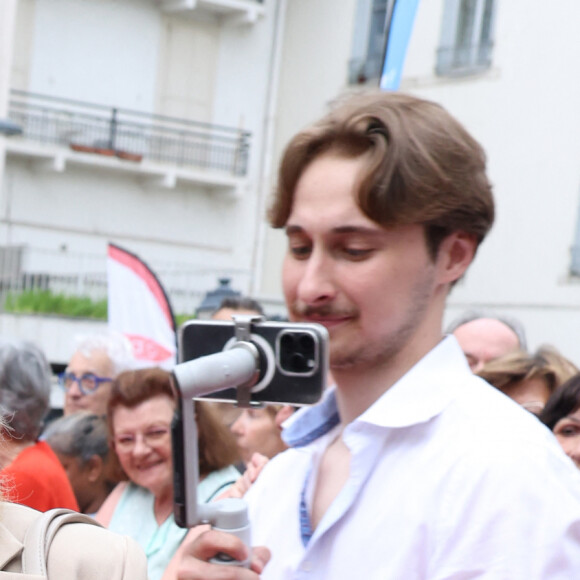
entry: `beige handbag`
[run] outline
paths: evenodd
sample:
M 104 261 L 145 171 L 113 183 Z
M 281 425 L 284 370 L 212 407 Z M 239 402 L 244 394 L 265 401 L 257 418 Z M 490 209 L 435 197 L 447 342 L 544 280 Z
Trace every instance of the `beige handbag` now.
M 88 516 L 64 509 L 56 509 L 41 513 L 26 506 L 0 501 L 0 580 L 147 580 L 147 560 L 143 549 L 130 537 L 113 533 Z
M 103 527 L 91 517 L 68 509 L 53 509 L 43 513 L 29 526 L 23 541 L 24 546 L 22 554 L 22 570 L 24 574 L 36 575 L 48 579 L 47 566 L 47 560 L 50 547 L 55 535 L 62 526 L 72 523 L 84 523 Z

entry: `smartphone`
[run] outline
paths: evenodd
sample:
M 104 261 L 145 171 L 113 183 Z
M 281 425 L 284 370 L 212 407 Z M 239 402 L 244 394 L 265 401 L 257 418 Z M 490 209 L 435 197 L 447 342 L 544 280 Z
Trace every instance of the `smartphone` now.
M 251 390 L 251 402 L 257 404 L 290 404 L 298 406 L 313 404 L 319 400 L 326 385 L 328 360 L 328 333 L 324 326 L 312 323 L 296 323 L 253 319 L 247 322 L 249 326 L 247 339 L 257 347 L 260 359 L 258 380 Z M 183 324 L 180 329 L 179 350 L 179 361 L 184 362 L 230 349 L 239 338 L 239 322 L 228 321 L 192 320 Z M 212 393 L 203 397 L 214 401 L 237 402 L 236 389 L 230 388 Z

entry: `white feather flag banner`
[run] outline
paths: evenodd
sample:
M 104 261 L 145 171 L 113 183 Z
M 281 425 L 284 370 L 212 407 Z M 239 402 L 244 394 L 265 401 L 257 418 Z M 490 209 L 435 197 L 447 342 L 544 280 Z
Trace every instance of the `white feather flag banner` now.
M 158 278 L 148 266 L 137 256 L 114 244 L 110 243 L 108 247 L 107 269 L 108 287 L 108 322 L 110 329 L 120 332 L 129 339 L 133 347 L 133 352 L 139 366 L 158 366 L 170 371 L 176 363 L 176 326 L 169 300 Z

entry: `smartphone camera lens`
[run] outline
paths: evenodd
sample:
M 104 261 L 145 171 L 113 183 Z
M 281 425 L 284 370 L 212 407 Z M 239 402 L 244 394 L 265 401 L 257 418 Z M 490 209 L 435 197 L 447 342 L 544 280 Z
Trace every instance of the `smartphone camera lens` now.
M 291 356 L 290 361 L 290 370 L 295 373 L 303 373 L 308 372 L 309 368 L 308 361 L 301 353 L 296 353 Z
M 302 352 L 309 353 L 313 354 L 315 349 L 314 345 L 314 341 L 313 337 L 309 334 L 304 333 L 304 334 L 299 335 L 299 339 L 300 349 Z
M 299 332 L 287 332 L 280 338 L 280 365 L 283 371 L 293 374 L 309 374 L 315 369 L 315 343 L 314 339 L 309 333 Z

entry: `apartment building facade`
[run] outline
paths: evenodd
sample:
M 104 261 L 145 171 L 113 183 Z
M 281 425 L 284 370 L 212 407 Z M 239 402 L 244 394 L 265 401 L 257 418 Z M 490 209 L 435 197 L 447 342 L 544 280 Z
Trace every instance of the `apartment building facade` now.
M 216 285 L 216 277 L 228 275 L 236 288 L 254 295 L 279 312 L 283 310 L 279 273 L 285 242 L 283 232 L 269 230 L 263 217 L 282 147 L 295 132 L 323 114 L 337 94 L 377 86 L 386 23 L 393 0 L 25 0 L 18 0 L 10 81 L 13 103 L 31 94 L 54 97 L 78 114 L 78 103 L 99 105 L 103 132 L 91 140 L 42 145 L 24 136 L 3 138 L 7 149 L 0 210 L 0 244 L 8 248 L 27 245 L 57 256 L 69 254 L 102 255 L 109 239 L 141 255 L 171 284 L 179 285 L 177 272 L 193 272 L 184 285 L 200 295 Z M 538 0 L 420 0 L 399 89 L 439 102 L 461 120 L 486 149 L 497 205 L 497 221 L 464 280 L 451 292 L 445 322 L 474 307 L 518 318 L 525 324 L 531 348 L 551 343 L 580 365 L 580 347 L 575 337 L 580 321 L 580 114 L 580 83 L 571 66 L 580 56 L 575 24 L 580 17 L 580 5 L 574 0 L 556 0 L 548 6 Z M 196 166 L 184 162 L 191 150 L 174 136 L 199 132 L 206 124 L 212 127 Z M 209 147 L 222 138 L 217 126 L 243 145 L 226 169 L 216 161 L 219 155 Z M 79 150 L 81 145 L 95 146 L 114 150 L 113 156 Z M 166 127 L 167 118 L 181 120 L 181 125 Z

